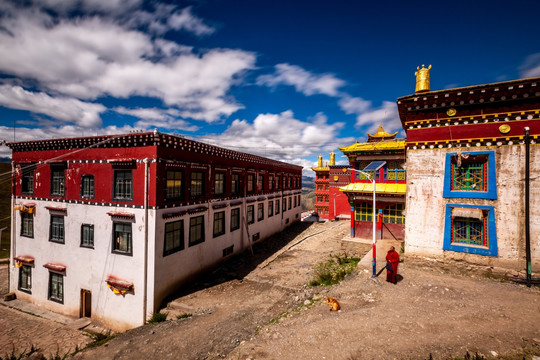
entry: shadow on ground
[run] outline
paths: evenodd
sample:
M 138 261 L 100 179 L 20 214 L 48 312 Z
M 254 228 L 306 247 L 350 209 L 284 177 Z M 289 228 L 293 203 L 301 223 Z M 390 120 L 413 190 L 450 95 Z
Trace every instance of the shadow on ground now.
M 213 269 L 205 272 L 190 281 L 177 291 L 168 296 L 163 302 L 162 306 L 175 299 L 233 280 L 241 280 L 256 268 L 260 264 L 282 249 L 293 239 L 313 225 L 313 222 L 296 222 L 290 226 L 285 230 L 273 235 L 252 245 L 252 252 L 248 247 L 245 251 L 230 258 Z

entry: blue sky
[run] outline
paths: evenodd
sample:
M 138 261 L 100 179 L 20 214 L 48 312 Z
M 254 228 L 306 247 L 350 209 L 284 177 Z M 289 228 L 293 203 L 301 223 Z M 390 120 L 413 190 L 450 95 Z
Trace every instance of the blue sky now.
M 133 130 L 154 130 L 180 134 L 193 139 L 302 165 L 307 176 L 317 156 L 366 138 L 381 123 L 388 132 L 401 131 L 395 98 L 414 93 L 416 66 L 431 64 L 431 90 L 540 76 L 540 32 L 537 18 L 540 8 L 539 1 L 469 1 L 439 2 L 405 1 L 299 1 L 228 0 L 147 2 L 140 0 L 42 0 L 0 1 L 0 140 L 19 141 L 36 139 L 124 133 Z M 9 148 L 1 146 L 0 157 L 10 155 Z

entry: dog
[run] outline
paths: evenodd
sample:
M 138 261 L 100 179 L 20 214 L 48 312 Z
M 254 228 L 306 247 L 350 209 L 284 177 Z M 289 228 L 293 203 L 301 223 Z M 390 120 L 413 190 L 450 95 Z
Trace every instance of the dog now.
M 327 295 L 327 299 L 324 303 L 329 305 L 330 307 L 330 311 L 337 311 L 341 308 L 339 303 L 335 298 L 328 296 Z

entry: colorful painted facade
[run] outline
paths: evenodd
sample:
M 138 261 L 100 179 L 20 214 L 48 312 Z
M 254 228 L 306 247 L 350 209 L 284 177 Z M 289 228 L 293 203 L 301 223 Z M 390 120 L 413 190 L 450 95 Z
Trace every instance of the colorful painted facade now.
M 300 220 L 301 206 L 301 167 L 157 132 L 134 134 L 8 143 L 13 151 L 13 225 L 10 274 L 11 291 L 19 298 L 53 311 L 73 316 L 90 317 L 94 323 L 116 330 L 123 330 L 143 324 L 160 306 L 165 297 L 206 269 Z
M 518 269 L 525 267 L 525 234 L 529 228 L 533 268 L 540 271 L 540 147 L 538 143 L 540 136 L 540 78 L 534 78 L 435 91 L 429 91 L 429 85 L 417 93 L 399 98 L 397 102 L 403 127 L 407 134 L 407 200 L 405 237 L 406 252 L 424 255 L 438 255 L 487 265 Z M 529 159 L 530 176 L 526 177 L 527 155 Z M 530 190 L 529 201 L 525 200 L 527 186 Z
M 401 241 L 404 239 L 406 178 L 405 161 L 405 140 L 396 138 L 397 132 L 393 134 L 387 134 L 380 125 L 377 131 L 374 135 L 368 134 L 368 141 L 364 143 L 357 143 L 340 149 L 348 158 L 351 167 L 357 171 L 351 172 L 350 184 L 341 187 L 340 191 L 347 195 L 350 204 L 351 220 L 351 237 L 369 238 L 373 237 L 373 178 L 375 182 L 376 214 L 377 230 L 376 237 L 382 239 L 392 239 Z M 368 172 L 369 176 L 360 172 Z
M 323 156 L 319 155 L 317 167 L 311 169 L 316 173 L 315 184 L 315 210 L 318 214 L 320 218 L 324 219 L 349 218 L 350 214 L 347 197 L 343 193 L 339 191 L 340 187 L 349 183 L 350 179 L 350 171 L 342 165 L 335 165 L 335 152 L 330 153 L 330 159 L 329 163 L 323 165 Z

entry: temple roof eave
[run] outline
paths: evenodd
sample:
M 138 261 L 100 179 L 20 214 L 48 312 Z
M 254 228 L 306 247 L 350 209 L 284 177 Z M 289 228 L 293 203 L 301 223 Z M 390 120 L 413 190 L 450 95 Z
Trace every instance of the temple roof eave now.
M 405 195 L 406 191 L 406 184 L 392 183 L 376 183 L 375 190 L 376 194 L 384 194 L 401 195 Z M 347 193 L 347 192 L 354 193 L 373 193 L 373 185 L 370 181 L 370 183 L 350 183 L 347 185 L 339 188 L 340 191 Z

